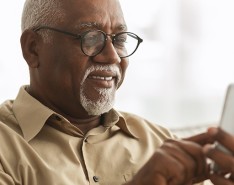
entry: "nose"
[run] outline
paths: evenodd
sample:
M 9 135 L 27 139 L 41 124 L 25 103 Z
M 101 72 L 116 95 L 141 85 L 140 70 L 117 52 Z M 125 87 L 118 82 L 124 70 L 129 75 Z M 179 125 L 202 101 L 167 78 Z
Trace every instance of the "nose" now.
M 120 63 L 121 61 L 121 59 L 116 51 L 116 50 L 113 44 L 112 45 L 112 40 L 111 38 L 107 38 L 105 47 L 103 48 L 102 52 L 97 55 L 94 57 L 93 58 L 95 62 L 97 62 L 109 64 Z

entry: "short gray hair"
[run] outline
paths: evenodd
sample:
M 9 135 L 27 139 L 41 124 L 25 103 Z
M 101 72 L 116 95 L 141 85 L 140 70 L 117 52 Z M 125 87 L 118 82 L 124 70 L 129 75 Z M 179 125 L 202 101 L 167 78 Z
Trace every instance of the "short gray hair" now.
M 58 24 L 58 22 L 62 22 L 64 18 L 65 14 L 63 7 L 62 9 L 62 4 L 61 0 L 26 0 L 24 5 L 21 22 L 21 29 L 23 33 L 25 30 L 34 28 L 41 25 L 49 25 L 53 26 Z

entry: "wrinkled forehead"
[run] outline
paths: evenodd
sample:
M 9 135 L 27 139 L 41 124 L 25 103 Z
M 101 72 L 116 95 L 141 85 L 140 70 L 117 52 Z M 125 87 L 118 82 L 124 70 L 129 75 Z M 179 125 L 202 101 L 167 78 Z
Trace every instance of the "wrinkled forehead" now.
M 123 14 L 120 4 L 118 0 L 64 0 L 64 8 L 66 17 L 65 19 L 68 23 L 73 25 L 74 26 L 79 29 L 85 27 L 94 27 L 106 29 L 110 29 L 127 30 L 126 25 Z

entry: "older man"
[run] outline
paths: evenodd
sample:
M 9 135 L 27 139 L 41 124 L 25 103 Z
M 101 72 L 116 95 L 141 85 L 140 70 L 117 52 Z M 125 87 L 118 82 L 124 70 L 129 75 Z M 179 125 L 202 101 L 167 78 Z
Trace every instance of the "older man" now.
M 99 184 L 104 185 L 119 185 L 127 183 L 133 185 L 184 184 L 203 179 L 209 174 L 205 153 L 201 145 L 207 143 L 215 137 L 208 133 L 199 135 L 183 141 L 167 140 L 175 137 L 169 131 L 138 116 L 114 110 L 113 107 L 116 91 L 122 84 L 128 64 L 128 58 L 135 52 L 142 41 L 140 37 L 133 33 L 128 31 L 118 0 L 26 0 L 22 18 L 22 31 L 21 42 L 23 55 L 29 67 L 30 75 L 30 85 L 22 86 L 15 100 L 6 102 L 1 105 L 0 114 L 0 185 L 50 185 L 54 184 L 73 185 Z

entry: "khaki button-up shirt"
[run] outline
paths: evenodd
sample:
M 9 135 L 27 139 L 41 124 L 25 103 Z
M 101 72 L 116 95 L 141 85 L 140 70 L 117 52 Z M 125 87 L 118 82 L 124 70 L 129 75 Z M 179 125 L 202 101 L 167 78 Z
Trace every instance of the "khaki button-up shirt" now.
M 25 90 L 22 86 L 17 97 L 14 101 L 6 101 L 0 107 L 0 185 L 120 185 L 130 180 L 134 175 L 147 161 L 158 147 L 162 144 L 164 140 L 173 137 L 167 130 L 159 126 L 152 124 L 138 116 L 127 113 L 112 110 L 102 116 L 102 125 L 91 130 L 85 135 L 76 127 L 65 118 L 50 109 L 31 96 Z

